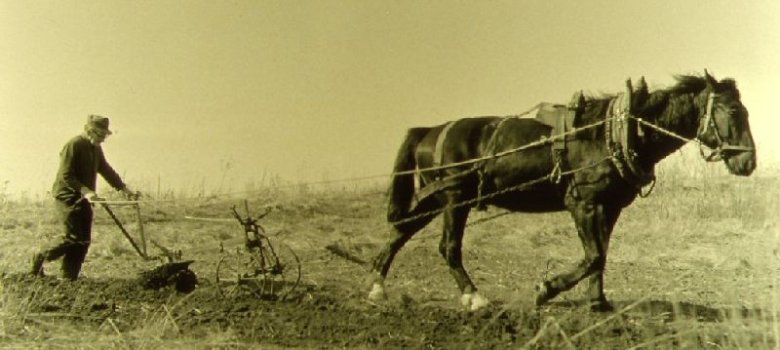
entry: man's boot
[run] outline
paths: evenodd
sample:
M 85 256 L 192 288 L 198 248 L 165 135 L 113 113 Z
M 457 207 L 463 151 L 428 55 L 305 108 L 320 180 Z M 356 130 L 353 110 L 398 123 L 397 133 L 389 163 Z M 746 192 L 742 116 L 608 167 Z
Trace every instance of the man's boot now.
M 81 264 L 80 262 L 74 261 L 71 257 L 71 260 L 67 254 L 63 257 L 62 264 L 61 278 L 65 280 L 73 281 L 77 280 L 80 272 Z
M 87 246 L 77 246 L 73 247 L 65 253 L 62 259 L 62 278 L 68 280 L 72 281 L 76 281 L 79 277 L 80 271 L 86 255 L 87 250 Z
M 43 266 L 45 261 L 45 255 L 42 253 L 37 253 L 33 255 L 32 260 L 31 274 L 34 276 L 38 276 L 40 277 L 44 276 Z

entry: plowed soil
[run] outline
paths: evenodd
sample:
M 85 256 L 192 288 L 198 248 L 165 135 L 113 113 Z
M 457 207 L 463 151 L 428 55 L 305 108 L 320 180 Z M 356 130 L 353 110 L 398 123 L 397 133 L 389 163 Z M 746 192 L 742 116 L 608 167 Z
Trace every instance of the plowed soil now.
M 549 312 L 525 308 L 504 308 L 502 304 L 495 303 L 483 310 L 472 312 L 433 305 L 422 305 L 408 297 L 398 302 L 376 305 L 362 301 L 363 291 L 352 291 L 334 286 L 305 286 L 291 298 L 283 301 L 264 300 L 245 295 L 222 298 L 212 284 L 205 282 L 192 294 L 181 294 L 170 288 L 156 291 L 144 290 L 133 280 L 103 279 L 86 279 L 76 282 L 59 281 L 55 278 L 36 278 L 18 274 L 5 276 L 2 280 L 7 292 L 15 295 L 21 303 L 27 303 L 31 314 L 46 313 L 67 322 L 78 321 L 98 327 L 109 319 L 119 332 L 129 332 L 159 313 L 167 312 L 181 333 L 196 334 L 211 329 L 231 329 L 243 342 L 300 348 L 333 348 L 374 346 L 386 348 L 502 348 L 518 346 L 533 338 L 541 328 Z M 583 341 L 573 341 L 574 346 L 585 346 L 595 337 L 601 338 L 600 344 L 607 347 L 611 344 L 617 347 L 648 335 L 660 335 L 672 330 L 661 322 L 655 325 L 631 326 L 631 316 L 595 330 Z M 577 320 L 568 320 L 562 323 L 563 332 L 574 334 L 583 326 L 604 318 L 589 314 L 583 309 Z M 166 312 L 162 305 L 168 305 Z

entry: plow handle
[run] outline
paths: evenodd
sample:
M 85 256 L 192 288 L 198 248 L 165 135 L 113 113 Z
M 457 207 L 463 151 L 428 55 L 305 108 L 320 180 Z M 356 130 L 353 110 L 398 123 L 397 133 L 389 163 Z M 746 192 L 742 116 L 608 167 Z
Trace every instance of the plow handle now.
M 148 259 L 148 257 L 138 246 L 135 242 L 130 234 L 126 230 L 119 219 L 116 216 L 107 204 L 103 203 L 100 203 L 101 205 L 113 220 L 120 229 L 123 234 L 128 240 L 137 253 L 143 258 Z

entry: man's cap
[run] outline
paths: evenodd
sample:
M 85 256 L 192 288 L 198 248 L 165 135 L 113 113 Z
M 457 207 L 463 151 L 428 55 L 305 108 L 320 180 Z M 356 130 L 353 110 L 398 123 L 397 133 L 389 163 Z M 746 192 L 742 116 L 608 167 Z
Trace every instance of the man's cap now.
M 88 116 L 87 121 L 87 126 L 89 129 L 102 131 L 108 135 L 113 134 L 109 129 L 109 119 L 106 117 L 92 114 Z

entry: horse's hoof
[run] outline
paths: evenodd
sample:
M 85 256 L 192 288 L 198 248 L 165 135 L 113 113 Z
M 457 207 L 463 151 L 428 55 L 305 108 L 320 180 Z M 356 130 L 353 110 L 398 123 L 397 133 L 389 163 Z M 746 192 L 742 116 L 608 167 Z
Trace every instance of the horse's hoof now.
M 477 293 L 464 293 L 461 297 L 461 304 L 465 307 L 471 311 L 475 311 L 481 309 L 489 304 L 489 300 Z
M 614 308 L 612 304 L 605 300 L 601 300 L 599 301 L 595 301 L 590 304 L 591 311 L 596 312 L 610 312 L 614 311 Z
M 372 288 L 368 295 L 368 299 L 375 302 L 383 301 L 387 299 L 387 296 L 385 292 L 384 287 L 381 283 L 376 282 L 372 284 Z
M 558 291 L 554 290 L 549 284 L 547 281 L 540 283 L 535 287 L 536 292 L 536 297 L 535 302 L 536 306 L 540 306 L 544 304 L 551 299 L 555 297 L 558 293 Z

